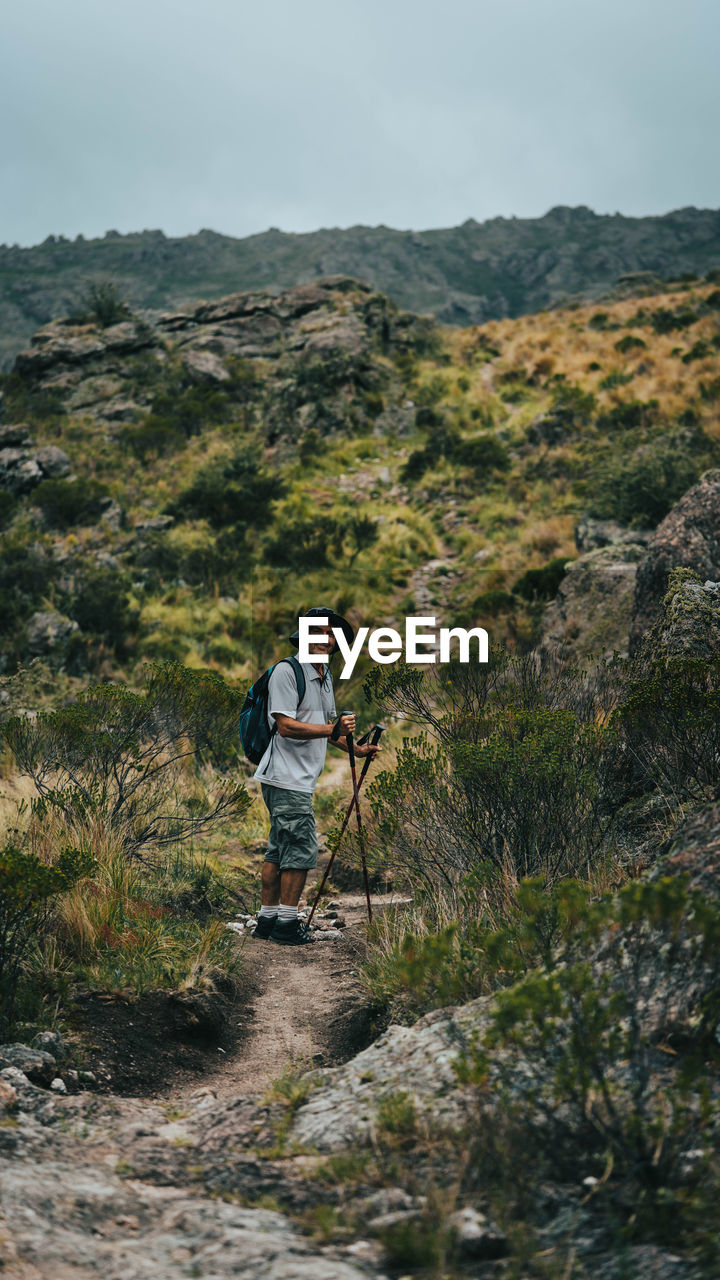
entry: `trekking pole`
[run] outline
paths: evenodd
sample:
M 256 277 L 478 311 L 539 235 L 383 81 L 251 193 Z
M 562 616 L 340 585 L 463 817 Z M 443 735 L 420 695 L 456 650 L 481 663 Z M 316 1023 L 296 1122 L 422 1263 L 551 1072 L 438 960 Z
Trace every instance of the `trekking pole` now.
M 328 878 L 342 838 L 348 824 L 352 810 L 356 802 L 356 797 L 354 792 L 349 804 L 332 854 L 324 873 L 307 922 L 307 927 L 309 927 Z M 368 731 L 358 742 L 358 746 L 364 745 L 370 740 L 373 746 L 377 745 L 386 727 L 380 723 L 376 723 L 372 730 Z M 357 788 L 358 793 L 366 775 L 373 757 L 368 755 L 364 760 L 362 769 Z
M 353 791 L 358 829 L 358 835 L 368 911 L 368 920 L 372 922 L 372 910 L 370 897 L 369 882 L 365 853 L 363 828 L 359 804 L 358 784 L 356 775 L 355 752 L 352 733 L 347 733 L 346 740 L 348 749 L 353 787 Z

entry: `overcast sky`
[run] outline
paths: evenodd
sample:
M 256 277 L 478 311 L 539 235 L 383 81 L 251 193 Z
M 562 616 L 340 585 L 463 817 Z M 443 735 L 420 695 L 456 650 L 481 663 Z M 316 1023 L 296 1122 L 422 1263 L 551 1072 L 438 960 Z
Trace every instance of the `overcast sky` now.
M 292 232 L 363 223 L 418 228 L 456 225 L 469 217 L 539 216 L 556 204 L 587 204 L 598 212 L 661 213 L 685 205 L 720 208 L 718 35 L 720 31 L 720 0 L 405 0 L 242 0 L 5 0 L 0 48 L 0 243 L 33 244 L 52 234 L 93 236 L 155 227 L 177 236 L 207 227 L 239 237 L 275 226 Z

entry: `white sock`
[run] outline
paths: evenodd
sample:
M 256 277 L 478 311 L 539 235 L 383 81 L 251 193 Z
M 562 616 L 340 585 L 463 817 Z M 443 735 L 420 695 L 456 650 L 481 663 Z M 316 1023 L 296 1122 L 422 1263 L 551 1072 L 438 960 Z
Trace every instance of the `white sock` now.
M 278 906 L 261 906 L 259 914 L 259 918 L 270 918 L 275 917 L 278 913 Z
M 280 904 L 278 908 L 278 917 L 280 921 L 290 921 L 298 918 L 298 906 L 288 906 Z

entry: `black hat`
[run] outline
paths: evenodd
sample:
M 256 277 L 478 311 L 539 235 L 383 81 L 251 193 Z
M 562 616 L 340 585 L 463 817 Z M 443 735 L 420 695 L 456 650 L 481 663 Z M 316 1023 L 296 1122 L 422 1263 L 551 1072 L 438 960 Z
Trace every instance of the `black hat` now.
M 306 611 L 303 617 L 327 617 L 329 626 L 341 628 L 348 644 L 352 645 L 354 638 L 354 629 L 348 621 L 329 607 L 315 607 Z M 298 647 L 300 638 L 299 633 L 297 629 L 289 638 L 290 642 Z

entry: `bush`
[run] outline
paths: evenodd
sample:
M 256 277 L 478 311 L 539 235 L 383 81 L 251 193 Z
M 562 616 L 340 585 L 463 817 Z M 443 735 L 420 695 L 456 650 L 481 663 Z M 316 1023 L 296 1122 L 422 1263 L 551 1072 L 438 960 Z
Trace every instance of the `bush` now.
M 23 850 L 13 843 L 7 843 L 0 851 L 0 1029 L 4 1030 L 12 1023 L 22 961 L 39 929 L 51 901 L 60 894 L 67 892 L 79 881 L 91 873 L 95 862 L 88 853 L 75 849 L 65 849 L 53 865 L 47 865 L 34 855 Z
M 639 349 L 646 349 L 646 343 L 640 338 L 635 335 L 628 334 L 614 344 L 616 350 L 623 355 L 632 350 Z
M 625 373 L 616 369 L 612 369 L 599 383 L 599 390 L 609 390 L 629 384 L 633 379 L 633 373 Z
M 565 575 L 567 565 L 573 561 L 571 557 L 556 557 L 540 568 L 527 570 L 514 585 L 513 593 L 522 597 L 530 602 L 538 600 L 548 600 L 554 598 Z
M 120 438 L 122 447 L 126 448 L 143 464 L 154 458 L 159 458 L 176 452 L 185 446 L 187 437 L 165 419 L 149 416 L 142 425 L 125 428 Z
M 369 789 L 378 852 L 389 859 L 390 868 L 451 903 L 456 903 L 460 883 L 470 870 L 485 867 L 495 890 L 511 877 L 543 874 L 549 885 L 563 875 L 586 874 L 598 863 L 612 827 L 614 807 L 605 796 L 615 751 L 616 733 L 597 724 L 591 698 L 577 672 L 539 672 L 530 658 L 513 658 L 493 649 L 489 664 L 446 663 L 438 675 L 403 666 L 371 672 L 364 684 L 366 697 L 388 713 L 400 714 L 429 728 L 431 733 L 403 742 L 394 774 L 380 773 Z
M 661 308 L 649 314 L 649 322 L 656 333 L 665 334 L 681 329 L 689 327 L 696 323 L 700 318 L 697 313 L 691 310 L 681 308 L 674 311 L 666 308 Z
M 242 450 L 229 461 L 214 463 L 200 472 L 192 486 L 183 492 L 169 508 L 170 513 L 183 519 L 206 519 L 214 529 L 223 529 L 227 527 L 263 529 L 272 521 L 274 503 L 285 495 L 288 485 L 278 476 L 264 469 L 258 456 L 252 450 Z
M 589 483 L 589 515 L 618 520 L 621 524 L 638 527 L 654 527 L 664 518 L 678 499 L 697 481 L 702 469 L 697 459 L 690 456 L 670 440 L 655 445 L 629 458 L 610 459 L 599 465 Z
M 60 478 L 50 478 L 41 482 L 33 492 L 32 501 L 41 508 L 48 524 L 56 528 L 64 530 L 78 524 L 91 524 L 97 521 L 102 513 L 109 495 L 108 487 L 96 481 L 83 478 L 72 480 Z
M 636 400 L 624 401 L 598 416 L 597 425 L 600 430 L 609 433 L 620 431 L 638 430 L 652 425 L 657 419 L 659 415 L 659 403 L 655 398 L 647 402 Z
M 623 733 L 629 755 L 646 788 L 658 787 L 675 807 L 689 802 L 700 804 L 720 795 L 720 657 L 667 656 L 650 639 L 644 643 L 630 669 L 622 703 L 614 713 L 616 723 Z
M 51 594 L 59 572 L 58 563 L 47 554 L 40 543 L 27 543 L 21 536 L 9 534 L 4 540 L 3 553 L 0 559 L 0 633 L 9 644 L 10 650 L 14 653 L 20 641 L 20 632 L 31 613 L 38 609 L 42 600 Z
M 249 803 L 245 788 L 228 779 L 214 791 L 204 784 L 201 767 L 204 761 L 227 765 L 237 754 L 237 720 L 244 692 L 230 687 L 216 673 L 189 670 L 173 662 L 146 668 L 141 693 L 110 683 L 89 688 L 72 705 L 38 715 L 34 721 L 19 715 L 8 721 L 4 734 L 22 773 L 32 778 L 39 795 L 35 812 L 59 812 L 70 828 L 82 831 L 92 822 L 119 841 L 126 852 L 139 856 L 143 850 L 174 842 L 206 829 L 223 817 L 243 813 Z
M 83 299 L 86 310 L 86 316 L 79 316 L 80 320 L 87 318 L 93 320 L 104 329 L 129 318 L 131 313 L 127 304 L 121 297 L 115 284 L 110 281 L 92 282 Z
M 719 1118 L 717 1104 L 711 1101 L 712 1062 L 703 1062 L 717 1029 L 718 1003 L 711 998 L 719 980 L 720 911 L 717 904 L 689 891 L 683 878 L 660 877 L 652 883 L 633 882 L 621 889 L 616 899 L 585 906 L 564 944 L 535 971 L 498 997 L 482 1049 L 469 1052 L 459 1067 L 460 1078 L 486 1086 L 490 1074 L 505 1089 L 513 1114 L 525 1129 L 528 1157 L 537 1159 L 540 1143 L 569 1177 L 591 1165 L 599 1176 L 598 1189 L 609 1207 L 622 1191 L 633 1208 L 633 1231 L 669 1241 L 692 1222 L 692 1210 L 683 1224 L 683 1207 L 688 1204 L 688 1184 L 699 1187 L 711 1168 L 708 1161 L 697 1163 L 694 1178 L 681 1171 L 690 1149 L 712 1145 L 710 1136 Z M 672 1042 L 678 1016 L 687 1024 L 677 1038 L 672 1070 L 661 1048 Z M 668 1205 L 674 1204 L 681 1217 L 668 1220 Z
M 345 517 L 319 516 L 312 519 L 297 518 L 284 522 L 280 531 L 266 542 L 264 548 L 264 558 L 269 564 L 283 566 L 300 570 L 322 567 L 348 556 L 352 565 L 359 554 L 373 545 L 379 535 L 376 520 L 363 516 L 351 516 Z
M 0 528 L 6 528 L 11 521 L 18 507 L 18 499 L 10 490 L 0 489 Z
M 585 391 L 578 385 L 561 381 L 555 385 L 552 398 L 551 409 L 552 415 L 564 425 L 569 428 L 576 428 L 587 424 L 590 420 L 595 409 L 596 401 L 594 394 Z
M 129 581 L 122 573 L 110 568 L 99 567 L 88 571 L 80 578 L 71 606 L 71 614 L 85 634 L 91 634 L 98 637 L 120 657 L 125 656 L 128 637 L 136 628 L 139 614 L 131 608 L 129 597 Z

